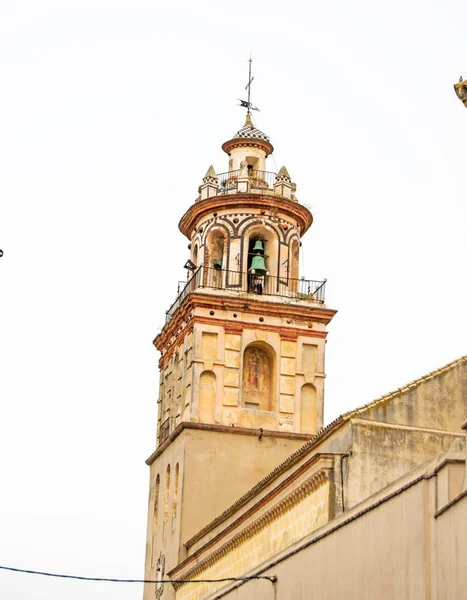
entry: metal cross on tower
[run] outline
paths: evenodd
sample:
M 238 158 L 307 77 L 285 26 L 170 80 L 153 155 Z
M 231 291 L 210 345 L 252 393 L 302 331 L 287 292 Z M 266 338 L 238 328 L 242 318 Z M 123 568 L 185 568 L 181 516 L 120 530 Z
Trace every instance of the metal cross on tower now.
M 250 54 L 249 63 L 249 80 L 247 85 L 244 89 L 248 91 L 248 97 L 247 101 L 239 99 L 240 106 L 247 108 L 247 114 L 250 114 L 251 110 L 259 111 L 258 107 L 253 106 L 250 100 L 251 94 L 251 84 L 255 78 L 251 76 L 252 64 L 252 59 Z

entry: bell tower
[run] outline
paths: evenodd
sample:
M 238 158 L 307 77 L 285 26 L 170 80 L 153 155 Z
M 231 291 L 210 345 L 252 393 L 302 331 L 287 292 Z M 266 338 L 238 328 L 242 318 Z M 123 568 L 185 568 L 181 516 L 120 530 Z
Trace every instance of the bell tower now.
M 157 448 L 147 461 L 151 471 L 146 554 L 146 579 L 160 579 L 186 557 L 186 549 L 193 541 L 195 534 L 271 471 L 323 426 L 325 329 L 336 312 L 325 307 L 325 282 L 305 279 L 298 274 L 301 239 L 313 222 L 312 214 L 295 198 L 296 186 L 285 167 L 276 173 L 267 170 L 267 158 L 274 152 L 269 137 L 253 124 L 250 101 L 244 126 L 222 146 L 228 157 L 228 169 L 220 174 L 210 165 L 198 189 L 200 195 L 180 220 L 179 229 L 190 241 L 189 279 L 167 312 L 165 325 L 154 341 L 160 356 L 160 389 L 158 403 Z M 172 598 L 174 593 L 171 585 L 146 584 L 144 599 Z

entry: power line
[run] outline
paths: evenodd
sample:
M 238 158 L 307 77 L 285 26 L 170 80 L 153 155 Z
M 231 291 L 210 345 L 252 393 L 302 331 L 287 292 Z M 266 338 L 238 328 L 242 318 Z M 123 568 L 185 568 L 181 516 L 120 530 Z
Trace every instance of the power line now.
M 100 578 L 94 577 L 89 577 L 36 571 L 4 566 L 0 566 L 0 569 L 21 573 L 44 576 L 58 578 L 72 579 L 86 581 L 124 583 L 212 583 L 234 581 L 240 581 L 259 580 L 263 579 L 274 583 L 277 581 L 277 577 L 273 576 L 262 576 L 236 577 L 213 579 L 205 579 L 185 580 L 181 579 L 173 580 L 167 579 L 157 580 L 135 579 Z

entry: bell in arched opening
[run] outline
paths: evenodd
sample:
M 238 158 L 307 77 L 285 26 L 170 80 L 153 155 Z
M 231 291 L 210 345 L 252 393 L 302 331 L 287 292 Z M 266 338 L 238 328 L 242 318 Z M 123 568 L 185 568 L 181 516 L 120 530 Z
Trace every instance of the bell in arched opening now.
M 263 275 L 267 275 L 268 273 L 265 262 L 265 258 L 258 252 L 252 259 L 251 265 L 249 269 L 248 268 L 248 273 L 252 274 Z
M 252 252 L 258 253 L 259 252 L 264 252 L 264 248 L 263 243 L 261 239 L 257 239 L 255 242 L 255 244 L 252 250 Z

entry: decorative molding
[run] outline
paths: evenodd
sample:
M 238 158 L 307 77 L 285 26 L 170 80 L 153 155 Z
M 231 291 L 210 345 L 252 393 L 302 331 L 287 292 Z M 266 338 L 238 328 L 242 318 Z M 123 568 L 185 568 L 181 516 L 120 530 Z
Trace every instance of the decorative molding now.
M 161 551 L 156 567 L 156 575 L 155 594 L 155 598 L 157 599 L 161 598 L 164 590 L 165 561 L 165 556 Z
M 186 429 L 192 429 L 206 431 L 210 431 L 235 435 L 251 436 L 258 437 L 258 430 L 236 426 L 234 427 L 226 425 L 214 424 L 207 424 L 187 421 L 183 421 L 178 425 L 164 441 L 157 448 L 145 462 L 149 466 L 155 461 L 174 440 Z M 299 433 L 269 430 L 263 430 L 263 437 L 269 437 L 298 440 L 305 442 L 310 440 L 310 434 L 303 434 Z
M 242 147 L 252 147 L 261 149 L 265 151 L 266 157 L 272 153 L 274 149 L 271 143 L 265 140 L 265 139 L 249 137 L 243 137 L 241 138 L 233 138 L 227 141 L 222 145 L 222 149 L 230 156 L 230 152 L 233 148 Z
M 268 210 L 274 208 L 291 218 L 296 225 L 302 235 L 307 231 L 313 222 L 313 218 L 311 212 L 304 206 L 295 201 L 290 200 L 272 195 L 263 195 L 245 193 L 241 194 L 237 194 L 217 196 L 198 201 L 190 207 L 180 221 L 179 226 L 180 231 L 191 241 L 192 233 L 202 219 L 211 213 L 221 210 L 229 209 L 246 212 L 250 207 Z
M 285 336 L 290 332 L 292 336 L 296 331 L 298 336 L 303 336 L 326 339 L 327 332 L 313 329 L 302 329 L 280 325 L 257 324 L 196 316 L 192 316 L 196 307 L 245 312 L 244 305 L 248 303 L 248 313 L 260 315 L 265 314 L 272 316 L 325 324 L 326 325 L 331 321 L 337 311 L 314 304 L 286 304 L 282 302 L 269 302 L 262 300 L 260 296 L 226 296 L 206 294 L 194 291 L 187 295 L 171 319 L 163 328 L 153 342 L 157 349 L 170 357 L 174 347 L 183 341 L 186 334 L 192 330 L 194 322 L 202 323 L 202 322 L 225 327 L 227 323 L 233 323 L 244 328 L 264 328 L 269 331 L 278 331 Z
M 280 517 L 302 501 L 314 491 L 320 487 L 329 480 L 329 470 L 323 469 L 313 475 L 306 481 L 296 489 L 289 494 L 269 510 L 252 523 L 248 525 L 240 532 L 216 550 L 209 556 L 199 562 L 183 573 L 183 579 L 192 579 L 220 560 L 228 554 L 236 547 L 255 536 L 263 529 L 269 526 Z M 174 573 L 183 569 L 183 563 L 168 573 L 169 577 L 173 577 Z M 185 584 L 174 579 L 173 583 L 175 590 Z
M 296 330 L 291 328 L 287 328 L 281 325 L 270 325 L 259 323 L 239 322 L 243 329 L 248 329 L 259 330 L 274 333 L 278 333 L 283 341 L 296 341 L 299 336 L 301 336 L 313 338 L 326 339 L 327 335 L 327 331 L 308 330 L 310 329 Z M 218 319 L 198 316 L 193 319 L 195 324 L 217 325 L 225 328 L 230 322 L 222 319 Z

